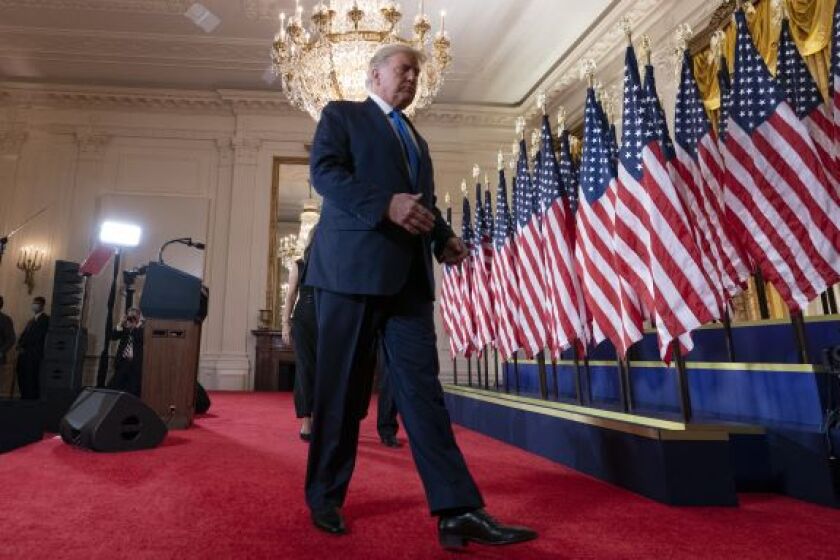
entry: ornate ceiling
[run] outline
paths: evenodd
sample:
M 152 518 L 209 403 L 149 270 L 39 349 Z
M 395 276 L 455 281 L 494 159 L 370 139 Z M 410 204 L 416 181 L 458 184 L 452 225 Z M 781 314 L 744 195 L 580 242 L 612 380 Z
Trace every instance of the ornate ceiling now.
M 5 80 L 47 83 L 213 90 L 223 89 L 270 90 L 264 74 L 268 66 L 268 45 L 276 29 L 276 18 L 281 8 L 292 12 L 295 0 L 202 0 L 202 4 L 221 19 L 221 24 L 209 34 L 204 32 L 183 15 L 193 0 L 0 0 L 0 70 Z M 447 28 L 453 39 L 455 61 L 439 100 L 443 103 L 517 105 L 588 28 L 619 4 L 633 2 L 610 0 L 426 0 L 426 11 L 433 14 L 444 7 L 447 11 Z M 403 1 L 407 19 L 415 16 L 415 0 Z M 303 0 L 302 4 L 308 9 L 315 0 Z

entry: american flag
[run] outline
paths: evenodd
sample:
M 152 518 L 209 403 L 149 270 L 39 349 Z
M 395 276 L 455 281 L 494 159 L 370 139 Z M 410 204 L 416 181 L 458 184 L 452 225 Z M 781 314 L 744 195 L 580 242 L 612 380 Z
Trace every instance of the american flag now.
M 619 180 L 625 192 L 619 191 L 619 201 L 640 212 L 628 218 L 621 204 L 617 205 L 617 227 L 622 220 L 627 230 L 645 245 L 633 247 L 644 265 L 625 260 L 632 273 L 628 280 L 646 301 L 654 313 L 660 343 L 660 354 L 665 361 L 669 361 L 672 340 L 681 337 L 680 341 L 685 350 L 691 350 L 690 337 L 685 336 L 697 327 L 720 316 L 722 303 L 702 265 L 703 257 L 697 246 L 684 206 L 668 173 L 660 139 L 662 132 L 645 119 L 637 93 L 641 90 L 637 62 L 632 47 L 628 47 L 625 89 L 625 118 L 619 168 Z
M 584 130 L 583 153 L 581 165 L 581 194 L 577 216 L 575 253 L 585 301 L 592 319 L 593 341 L 596 345 L 608 338 L 612 342 L 621 356 L 625 356 L 630 344 L 641 338 L 640 322 L 633 321 L 625 327 L 624 320 L 627 315 L 622 306 L 620 279 L 615 267 L 614 223 L 615 211 L 616 171 L 611 156 L 608 134 L 598 110 L 594 90 L 589 88 L 586 101 Z M 633 336 L 624 335 L 628 329 Z
M 521 346 L 527 356 L 532 357 L 544 349 L 547 339 L 544 314 L 545 286 L 543 275 L 543 249 L 541 241 L 541 228 L 538 207 L 539 202 L 529 173 L 527 148 L 524 139 L 521 140 L 517 167 L 516 188 L 518 192 L 516 199 L 517 234 L 515 238 L 517 259 L 517 269 L 521 307 L 521 314 L 518 321 L 519 330 L 518 335 Z
M 475 312 L 473 300 L 473 260 L 472 256 L 475 243 L 475 235 L 471 221 L 471 210 L 468 197 L 464 193 L 462 211 L 462 240 L 470 254 L 461 264 L 459 268 L 459 288 L 460 299 L 456 301 L 460 315 L 462 330 L 464 335 L 463 346 L 459 351 L 466 357 L 470 357 L 476 348 L 474 344 L 475 337 Z
M 577 210 L 578 205 L 579 171 L 573 160 L 571 150 L 569 130 L 565 130 L 560 134 L 559 164 L 561 183 L 561 187 L 563 195 L 567 199 L 569 208 L 571 212 L 570 219 L 570 226 L 574 226 L 574 214 Z
M 542 119 L 539 175 L 537 179 L 543 218 L 542 223 L 543 265 L 546 293 L 546 320 L 549 324 L 547 346 L 552 358 L 559 359 L 562 351 L 568 348 L 577 340 L 586 341 L 584 304 L 574 263 L 572 243 L 568 234 L 566 216 L 570 212 L 564 199 L 561 195 L 561 180 L 559 167 L 554 150 L 553 139 L 548 117 Z
M 450 353 L 454 358 L 458 353 L 463 351 L 466 345 L 460 309 L 461 305 L 460 285 L 459 281 L 460 273 L 459 266 L 444 264 L 442 273 L 440 311 L 444 327 L 449 336 Z M 451 207 L 447 207 L 446 212 L 447 221 L 451 228 L 452 222 L 452 212 Z
M 719 62 L 718 77 L 718 83 L 720 90 L 720 107 L 718 119 L 718 142 L 722 155 L 725 148 L 725 142 L 727 134 L 727 125 L 732 103 L 732 91 L 731 81 L 728 69 L 728 62 L 725 56 L 721 56 Z
M 786 100 L 805 124 L 813 141 L 818 155 L 823 165 L 829 183 L 834 187 L 835 193 L 840 194 L 840 166 L 838 166 L 836 149 L 834 143 L 834 122 L 821 94 L 792 38 L 789 21 L 783 19 L 778 48 L 778 58 L 776 78 L 784 93 Z
M 732 104 L 726 130 L 726 160 L 727 176 L 725 198 L 728 218 L 745 241 L 747 249 L 766 279 L 773 283 L 792 312 L 798 310 L 840 279 L 840 229 L 835 221 L 840 212 L 833 189 L 826 181 L 816 150 L 806 128 L 785 100 L 783 91 L 773 79 L 752 41 L 743 11 L 736 12 L 737 33 L 735 71 L 732 87 Z
M 489 180 L 485 180 L 483 219 L 481 241 L 484 260 L 487 286 L 490 296 L 489 328 L 491 333 L 491 341 L 495 341 L 496 331 L 495 303 L 492 288 L 492 262 L 495 254 L 493 241 L 494 227 L 494 222 L 492 200 Z
M 832 42 L 830 68 L 830 85 L 832 101 L 832 112 L 834 127 L 833 135 L 835 150 L 835 154 L 837 158 L 836 165 L 840 165 L 840 1 L 835 6 L 832 27 Z
M 675 175 L 675 186 L 684 195 L 696 225 L 698 246 L 705 250 L 707 258 L 704 262 L 708 273 L 718 288 L 724 302 L 741 291 L 750 274 L 749 268 L 743 258 L 740 243 L 734 236 L 728 226 L 723 206 L 723 183 L 725 169 L 718 141 L 705 110 L 694 74 L 691 60 L 686 50 L 683 54 L 681 78 L 676 100 L 675 129 L 676 146 Z
M 486 346 L 493 341 L 492 319 L 492 304 L 489 273 L 489 265 L 488 258 L 492 258 L 491 235 L 485 219 L 481 184 L 477 183 L 475 189 L 475 228 L 472 232 L 470 247 L 471 271 L 472 276 L 471 285 L 473 316 L 474 320 L 473 329 L 474 338 L 473 343 L 480 356 Z M 489 253 L 485 252 L 485 246 Z
M 626 49 L 624 85 L 622 132 L 622 143 L 618 154 L 614 228 L 614 238 L 616 254 L 616 269 L 621 280 L 621 296 L 625 313 L 624 324 L 636 326 L 633 330 L 641 333 L 643 317 L 654 315 L 654 289 L 648 253 L 650 235 L 644 219 L 646 215 L 645 201 L 647 196 L 640 181 L 643 169 L 641 156 L 644 143 L 643 126 L 644 122 L 641 101 L 642 92 L 635 53 L 631 45 Z M 629 337 L 630 344 L 641 338 Z
M 506 181 L 503 168 L 499 172 L 499 180 L 496 197 L 496 216 L 493 230 L 494 252 L 492 267 L 492 279 L 494 308 L 496 321 L 496 346 L 504 360 L 510 360 L 519 348 L 517 337 L 517 319 L 520 313 L 519 292 L 516 270 L 516 259 L 514 241 L 514 225 L 508 206 Z

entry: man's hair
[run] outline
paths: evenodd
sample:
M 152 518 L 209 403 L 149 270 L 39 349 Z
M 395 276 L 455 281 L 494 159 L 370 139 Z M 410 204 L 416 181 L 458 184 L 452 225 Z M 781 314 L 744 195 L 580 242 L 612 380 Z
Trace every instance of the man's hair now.
M 372 83 L 372 75 L 374 70 L 382 66 L 392 57 L 397 54 L 403 53 L 408 54 L 414 58 L 418 64 L 423 65 L 426 61 L 426 55 L 422 52 L 408 45 L 400 43 L 392 43 L 380 47 L 373 55 L 369 62 L 368 71 L 366 82 L 367 87 L 370 87 Z
M 46 303 L 46 301 L 44 297 L 40 296 L 36 296 L 33 300 L 34 303 L 40 303 L 41 305 L 45 305 Z

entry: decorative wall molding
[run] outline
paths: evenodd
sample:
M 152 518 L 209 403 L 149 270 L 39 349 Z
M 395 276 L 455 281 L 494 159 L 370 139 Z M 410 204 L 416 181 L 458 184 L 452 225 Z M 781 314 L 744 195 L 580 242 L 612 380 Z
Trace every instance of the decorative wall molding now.
M 134 12 L 156 14 L 183 14 L 194 0 L 0 0 L 0 8 L 22 8 L 45 9 L 102 11 L 113 12 Z
M 213 91 L 175 90 L 148 88 L 122 88 L 91 86 L 29 84 L 13 82 L 0 82 L 0 106 L 20 106 L 86 110 L 120 110 L 174 112 L 185 114 L 248 115 L 292 116 L 307 117 L 303 113 L 292 107 L 281 92 L 234 90 L 225 89 Z M 521 113 L 515 108 L 478 107 L 467 105 L 436 104 L 418 114 L 416 120 L 419 125 L 451 126 L 468 126 L 514 129 L 515 119 Z
M 243 11 L 249 20 L 260 21 L 272 21 L 276 20 L 282 7 L 281 0 L 242 0 Z
M 233 144 L 231 138 L 225 136 L 225 138 L 216 138 L 216 146 L 219 158 L 219 165 L 228 167 L 232 165 L 234 152 Z
M 231 144 L 233 148 L 234 162 L 238 165 L 257 165 L 259 153 L 262 142 L 259 138 L 245 137 L 237 135 L 231 138 Z
M 75 132 L 75 139 L 79 149 L 79 157 L 83 159 L 98 160 L 104 157 L 106 148 L 112 136 L 94 131 L 92 127 L 88 127 L 78 128 Z
M 225 90 L 208 91 L 147 88 L 124 88 L 97 86 L 60 85 L 8 82 L 0 83 L 0 106 L 40 106 L 65 109 L 102 109 L 192 113 L 204 113 L 229 115 L 250 113 L 280 115 L 301 114 L 288 104 L 283 94 L 276 92 Z

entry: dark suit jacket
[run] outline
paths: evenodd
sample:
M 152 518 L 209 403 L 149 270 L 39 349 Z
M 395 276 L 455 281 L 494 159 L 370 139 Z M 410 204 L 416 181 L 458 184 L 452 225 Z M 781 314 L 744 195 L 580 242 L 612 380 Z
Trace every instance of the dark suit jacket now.
M 43 356 L 45 340 L 49 325 L 49 316 L 45 313 L 43 313 L 36 318 L 31 319 L 27 324 L 20 336 L 17 343 L 18 352 L 22 355 L 25 354 L 28 359 L 39 359 Z
M 0 312 L 0 365 L 6 364 L 7 358 L 7 354 L 14 346 L 16 338 L 11 318 L 7 315 Z
M 115 361 L 122 361 L 129 337 L 133 336 L 133 361 L 142 362 L 144 339 L 144 328 L 141 326 L 130 330 L 126 328 L 119 330 L 114 330 L 112 334 L 112 338 L 118 340 L 117 350 L 115 356 Z
M 430 299 L 434 298 L 434 273 L 431 256 L 442 252 L 445 243 L 453 234 L 435 205 L 433 170 L 428 147 L 418 132 L 413 130 L 422 153 L 417 188 L 411 184 L 402 145 L 384 113 L 372 99 L 362 102 L 331 102 L 323 110 L 312 145 L 310 161 L 313 185 L 324 201 L 304 279 L 307 285 L 339 293 L 367 295 L 394 295 L 405 285 L 413 260 L 417 271 L 425 277 L 419 281 L 427 288 Z M 387 220 L 385 214 L 394 193 L 421 192 L 423 204 L 436 215 L 435 227 L 430 235 L 414 236 Z

